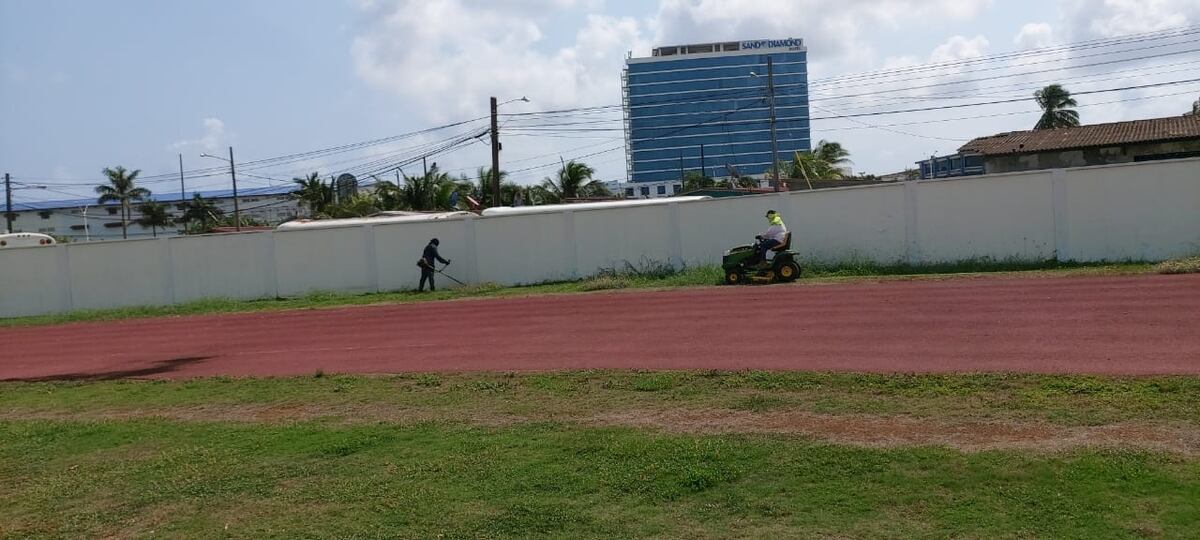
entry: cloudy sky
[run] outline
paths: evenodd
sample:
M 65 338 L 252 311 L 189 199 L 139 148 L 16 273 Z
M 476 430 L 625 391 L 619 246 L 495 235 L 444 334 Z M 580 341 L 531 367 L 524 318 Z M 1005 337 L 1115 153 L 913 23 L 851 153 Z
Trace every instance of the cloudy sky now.
M 20 192 L 29 199 L 87 195 L 103 167 L 118 165 L 142 169 L 152 190 L 175 190 L 178 182 L 153 176 L 178 172 L 178 153 L 189 171 L 222 165 L 199 154 L 222 153 L 232 144 L 241 163 L 392 137 L 377 144 L 352 146 L 343 151 L 248 166 L 242 181 L 252 186 L 282 182 L 310 170 L 371 172 L 487 127 L 483 121 L 401 138 L 397 135 L 486 116 L 489 96 L 530 99 L 503 106 L 507 114 L 620 104 L 620 72 L 627 52 L 642 57 L 655 45 L 763 38 L 802 37 L 809 47 L 813 138 L 841 141 L 852 153 L 856 172 L 885 173 L 901 170 L 923 156 L 949 153 L 973 136 L 1031 127 L 1038 115 L 1032 101 L 977 105 L 1026 97 L 1037 87 L 1058 80 L 1077 94 L 1084 123 L 1180 114 L 1200 95 L 1200 82 L 1153 85 L 1200 78 L 1200 34 L 1132 39 L 1118 45 L 1068 48 L 1064 45 L 1200 25 L 1200 0 L 661 0 L 657 2 L 622 0 L 214 0 L 205 2 L 0 0 L 0 167 L 24 182 L 44 184 L 49 189 Z M 560 157 L 593 163 L 603 181 L 624 178 L 619 109 L 608 108 L 555 117 L 505 117 L 503 164 L 520 183 L 533 183 L 552 172 Z M 429 159 L 452 171 L 471 173 L 489 160 L 486 137 Z M 189 190 L 225 188 L 226 177 L 189 172 Z M 962 107 L 905 113 L 895 111 L 955 105 Z M 420 171 L 419 160 L 404 171 Z

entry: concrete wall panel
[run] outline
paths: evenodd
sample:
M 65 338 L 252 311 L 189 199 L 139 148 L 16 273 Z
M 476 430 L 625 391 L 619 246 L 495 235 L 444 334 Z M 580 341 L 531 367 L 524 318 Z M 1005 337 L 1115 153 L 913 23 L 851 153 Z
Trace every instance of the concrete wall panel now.
M 370 292 L 370 269 L 367 260 L 368 237 L 361 226 L 340 228 L 293 231 L 275 231 L 275 257 L 279 291 L 280 296 L 295 296 L 317 291 Z
M 169 257 L 168 238 L 85 244 L 70 244 L 66 246 L 70 260 L 70 283 L 74 309 L 93 309 L 147 305 L 162 305 L 174 303 L 171 292 L 171 267 Z
M 1069 258 L 1084 261 L 1111 260 L 1158 260 L 1200 253 L 1200 159 L 1141 163 L 1065 171 L 1067 238 Z
M 1052 200 L 1051 171 L 1034 173 L 916 182 L 917 243 L 920 249 L 915 260 L 927 262 L 943 262 L 985 257 L 1036 260 L 1050 259 L 1055 256 L 1054 220 Z
M 206 298 L 230 298 L 249 299 L 276 296 L 272 232 L 248 234 L 229 234 L 194 236 L 179 236 L 168 239 L 176 302 L 184 302 Z
M 35 247 L 6 249 L 0 250 L 0 317 L 43 314 L 71 310 L 69 283 L 66 264 L 67 246 L 59 245 L 51 247 Z

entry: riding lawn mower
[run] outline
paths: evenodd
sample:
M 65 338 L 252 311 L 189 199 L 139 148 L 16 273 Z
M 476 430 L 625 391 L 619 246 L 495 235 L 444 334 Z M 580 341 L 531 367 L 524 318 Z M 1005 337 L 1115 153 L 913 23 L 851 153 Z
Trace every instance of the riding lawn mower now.
M 737 246 L 726 251 L 723 257 L 722 265 L 725 275 L 725 283 L 729 284 L 791 282 L 799 277 L 801 268 L 796 261 L 797 253 L 790 251 L 791 233 L 787 232 L 785 242 L 770 249 L 774 256 L 768 260 L 760 260 L 758 253 L 760 237 L 755 244 Z

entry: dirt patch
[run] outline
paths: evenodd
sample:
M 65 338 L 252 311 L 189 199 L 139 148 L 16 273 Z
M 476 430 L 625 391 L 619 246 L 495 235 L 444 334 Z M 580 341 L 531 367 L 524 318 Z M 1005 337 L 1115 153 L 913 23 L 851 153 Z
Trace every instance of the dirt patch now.
M 678 432 L 707 433 L 762 433 L 799 434 L 825 441 L 871 447 L 890 447 L 928 445 L 946 446 L 967 451 L 979 451 L 1008 448 L 1053 451 L 1082 447 L 1110 447 L 1133 448 L 1200 456 L 1200 430 L 1193 426 L 1139 423 L 1125 423 L 1095 426 L 1059 426 L 1035 422 L 1019 422 L 939 420 L 898 416 L 850 415 L 824 415 L 798 411 L 751 412 L 721 409 L 704 410 L 673 409 L 669 410 L 631 410 L 596 416 L 586 420 L 587 424 L 652 428 Z
M 423 422 L 458 422 L 490 427 L 501 427 L 524 423 L 549 421 L 588 426 L 628 427 L 680 433 L 711 434 L 729 433 L 799 435 L 822 441 L 866 447 L 943 446 L 971 452 L 1001 449 L 1059 451 L 1080 448 L 1118 448 L 1157 451 L 1193 456 L 1200 455 L 1200 427 L 1186 423 L 1130 422 L 1091 426 L 1063 426 L 1037 422 L 988 421 L 957 419 L 936 419 L 894 415 L 831 415 L 792 410 L 758 412 L 724 409 L 675 408 L 663 409 L 628 409 L 592 414 L 549 413 L 517 415 L 482 409 L 448 411 L 431 408 L 409 408 L 371 404 L 318 405 L 314 404 L 213 405 L 129 410 L 98 410 L 74 413 L 61 411 L 0 411 L 0 420 L 124 420 L 154 418 L 190 422 L 282 423 L 317 420 L 349 425 L 373 422 L 408 424 Z

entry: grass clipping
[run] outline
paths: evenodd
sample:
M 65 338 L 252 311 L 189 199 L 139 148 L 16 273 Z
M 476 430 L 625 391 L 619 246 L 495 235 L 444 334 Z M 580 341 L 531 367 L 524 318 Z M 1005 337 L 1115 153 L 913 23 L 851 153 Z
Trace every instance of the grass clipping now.
M 1194 256 L 1185 258 L 1165 261 L 1154 266 L 1154 270 L 1158 273 L 1163 274 L 1179 274 L 1200 273 L 1200 256 Z

